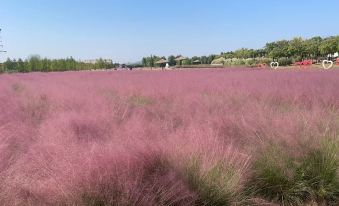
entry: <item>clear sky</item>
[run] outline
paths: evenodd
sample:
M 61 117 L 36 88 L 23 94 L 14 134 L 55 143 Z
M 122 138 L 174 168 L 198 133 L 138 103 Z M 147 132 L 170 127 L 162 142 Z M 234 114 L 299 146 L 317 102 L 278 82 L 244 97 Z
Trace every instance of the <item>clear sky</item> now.
M 167 56 L 171 54 L 181 54 L 186 56 L 203 55 L 242 48 L 261 48 L 269 41 L 292 38 L 298 36 L 306 38 L 318 35 L 322 36 L 339 35 L 339 0 L 178 0 L 0 0 L 0 26 L 3 30 L 1 34 L 6 54 L 0 54 L 0 61 L 7 57 L 16 58 L 25 58 L 32 54 L 38 54 L 43 57 L 58 58 L 72 56 L 77 59 L 111 58 L 116 62 L 134 62 L 140 60 L 142 56 L 155 55 Z

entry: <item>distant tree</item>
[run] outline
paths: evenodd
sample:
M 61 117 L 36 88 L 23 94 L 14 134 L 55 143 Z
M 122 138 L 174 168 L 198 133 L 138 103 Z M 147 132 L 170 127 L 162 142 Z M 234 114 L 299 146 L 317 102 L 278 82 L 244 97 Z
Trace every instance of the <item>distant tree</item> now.
M 176 64 L 176 60 L 174 59 L 176 59 L 174 55 L 172 55 L 168 57 L 169 66 L 175 66 Z
M 156 58 L 155 56 L 151 55 L 150 60 L 149 66 L 152 67 L 156 66 L 155 65 L 155 62 L 157 62 L 153 59 Z
M 211 64 L 213 60 L 218 56 L 215 55 L 209 55 L 207 58 L 207 64 Z
M 209 64 L 208 61 L 208 57 L 206 56 L 202 56 L 201 59 L 201 64 Z
M 105 60 L 99 59 L 96 64 L 80 62 L 77 61 L 71 57 L 64 59 L 56 59 L 52 60 L 46 58 L 42 59 L 37 55 L 33 55 L 26 60 L 18 59 L 18 61 L 14 60 L 8 59 L 2 65 L 2 71 L 15 72 L 13 71 L 22 72 L 40 71 L 43 72 L 59 71 L 82 70 L 87 70 L 101 68 L 112 68 L 115 66 L 112 61 Z
M 148 66 L 148 62 L 146 57 L 143 57 L 141 62 L 142 62 L 143 67 L 147 67 Z
M 310 39 L 305 40 L 304 45 L 305 43 L 305 52 L 308 57 L 312 58 L 316 58 L 320 56 L 320 46 L 322 42 L 322 38 L 318 36 Z
M 258 49 L 256 50 L 255 51 L 255 57 L 265 57 L 266 56 L 266 52 L 265 49 Z
M 289 56 L 292 56 L 297 59 L 303 59 L 306 55 L 306 49 L 304 40 L 300 37 L 296 38 L 295 38 L 290 41 L 289 44 L 288 50 Z
M 245 48 L 241 48 L 243 49 L 239 49 L 235 51 L 234 52 L 235 57 L 238 58 L 244 59 L 253 57 L 254 55 L 254 50 Z
M 200 57 L 196 56 L 195 56 L 191 58 L 191 63 L 193 64 L 194 61 L 198 61 L 201 62 Z
M 7 59 L 3 64 L 4 71 L 14 71 L 15 69 L 15 63 L 9 58 L 7 58 Z
M 331 37 L 324 39 L 321 44 L 319 48 L 320 50 L 320 54 L 324 56 L 329 55 L 327 54 L 332 54 L 338 51 L 338 40 L 337 42 L 338 37 Z
M 67 70 L 76 70 L 77 67 L 76 66 L 77 63 L 73 57 L 70 57 L 66 59 L 66 66 Z M 108 63 L 104 62 L 106 64 L 101 66 L 105 66 L 103 67 L 107 68 L 107 64 L 110 64 L 107 62 Z M 111 61 L 110 63 L 112 63 Z
M 231 51 L 229 52 L 222 53 L 224 54 L 222 56 L 226 59 L 230 59 L 235 58 L 235 56 L 234 52 Z
M 96 68 L 99 69 L 105 69 L 106 68 L 106 64 L 104 60 L 101 58 L 97 60 L 95 64 L 96 64 Z
M 20 58 L 19 58 L 17 62 L 17 68 L 18 72 L 26 72 L 26 67 L 27 67 L 24 61 Z
M 288 53 L 289 46 L 289 42 L 285 40 L 280 40 L 282 41 L 270 42 L 272 43 L 267 43 L 264 50 L 259 52 L 261 52 L 261 54 L 265 53 L 269 55 L 267 56 L 273 59 L 273 60 L 277 60 L 280 58 L 289 56 L 289 51 Z
M 182 61 L 182 65 L 191 65 L 192 64 L 192 60 L 191 59 L 187 59 Z
M 28 70 L 29 72 L 32 71 L 42 71 L 42 62 L 40 56 L 36 55 L 32 55 L 34 56 L 29 57 L 28 62 L 28 68 L 29 66 Z
M 46 58 L 45 58 L 41 60 L 41 71 L 44 72 L 48 72 L 50 68 L 50 60 L 49 60 Z

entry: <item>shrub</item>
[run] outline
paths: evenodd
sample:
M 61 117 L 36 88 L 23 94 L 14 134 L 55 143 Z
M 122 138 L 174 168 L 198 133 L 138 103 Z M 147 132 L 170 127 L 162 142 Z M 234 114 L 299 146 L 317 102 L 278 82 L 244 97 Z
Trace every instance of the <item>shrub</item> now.
M 234 205 L 234 204 L 238 205 L 244 202 L 244 198 L 241 193 L 238 189 L 241 184 L 241 175 L 234 169 L 230 165 L 226 165 L 224 162 L 219 162 L 215 164 L 206 171 L 203 170 L 201 166 L 201 161 L 197 159 L 193 159 L 188 166 L 186 171 L 186 175 L 188 184 L 193 191 L 197 194 L 197 199 L 194 205 L 217 206 Z
M 339 199 L 339 164 L 338 160 L 339 148 L 337 142 L 330 141 L 325 143 L 319 148 L 310 149 L 303 157 L 294 157 L 285 153 L 286 149 L 282 149 L 272 146 L 260 155 L 258 159 L 255 161 L 253 169 L 254 174 L 250 183 L 250 190 L 261 197 L 285 205 L 300 205 L 309 202 L 316 202 L 321 205 L 335 205 Z
M 257 64 L 258 63 L 256 59 L 252 58 L 249 58 L 245 60 L 245 65 L 248 66 L 253 66 Z
M 293 60 L 290 58 L 282 57 L 284 58 L 279 58 L 279 60 L 278 61 L 280 66 L 287 66 L 293 64 Z
M 214 65 L 224 65 L 225 61 L 225 58 L 223 57 L 219 57 L 221 58 L 214 59 L 211 64 Z
M 243 59 L 235 59 L 237 60 L 232 60 L 232 66 L 241 66 L 246 64 L 245 60 Z
M 334 205 L 339 202 L 339 146 L 338 141 L 325 141 L 320 148 L 314 149 L 308 152 L 308 154 L 302 159 L 302 163 L 298 171 L 301 177 L 301 178 L 310 189 L 311 199 L 319 203 L 329 205 Z
M 250 183 L 250 191 L 259 196 L 266 199 L 279 203 L 283 205 L 290 205 L 301 204 L 303 200 L 307 194 L 307 189 L 305 185 L 298 178 L 296 174 L 296 169 L 297 167 L 294 159 L 284 153 L 282 149 L 275 146 L 271 146 L 265 151 L 255 160 L 253 168 L 253 175 L 252 179 Z

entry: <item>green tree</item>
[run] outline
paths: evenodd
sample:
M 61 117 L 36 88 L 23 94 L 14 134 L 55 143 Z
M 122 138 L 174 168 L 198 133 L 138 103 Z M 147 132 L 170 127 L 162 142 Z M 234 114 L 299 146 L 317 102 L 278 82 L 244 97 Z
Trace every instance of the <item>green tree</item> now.
M 190 65 L 192 64 L 192 60 L 191 59 L 187 59 L 182 61 L 182 65 L 187 65 L 185 66 Z
M 31 56 L 28 60 L 28 68 L 29 66 L 28 70 L 29 72 L 32 71 L 42 71 L 42 62 L 40 56 L 36 55 Z
M 143 67 L 147 67 L 148 66 L 147 62 L 148 64 L 147 58 L 145 57 L 142 58 L 142 63 Z
M 154 67 L 155 65 L 156 60 L 155 59 L 156 57 L 152 55 L 151 56 L 149 61 L 149 65 L 150 67 Z
M 270 58 L 274 58 L 272 59 L 275 60 L 284 57 L 288 57 L 289 55 L 289 42 L 286 40 L 280 40 L 282 41 L 270 42 L 272 43 L 267 43 L 264 50 L 258 52 L 261 52 L 261 54 L 267 53 Z
M 202 56 L 201 59 L 201 64 L 209 64 L 208 61 L 208 57 L 206 56 Z
M 318 36 L 307 40 L 305 40 L 305 51 L 308 56 L 312 58 L 316 58 L 320 56 L 320 46 L 322 42 L 322 38 Z
M 9 58 L 7 58 L 7 59 L 3 64 L 4 71 L 10 71 L 10 72 L 15 70 L 15 65 L 14 61 L 13 61 Z
M 46 58 L 45 58 L 41 60 L 41 71 L 44 72 L 48 72 L 50 69 L 50 60 L 49 60 Z
M 306 49 L 304 41 L 301 37 L 297 37 L 297 38 L 292 39 L 289 43 L 288 51 L 289 55 L 297 59 L 303 59 L 306 55 Z
M 215 55 L 209 55 L 207 58 L 207 64 L 211 64 L 213 61 L 217 56 Z
M 26 65 L 24 61 L 20 58 L 19 58 L 17 62 L 17 68 L 18 72 L 26 72 Z
M 241 49 L 234 51 L 234 55 L 236 58 L 243 59 L 250 58 L 254 58 L 254 55 L 255 53 L 253 49 L 241 48 L 243 49 Z
M 329 55 L 327 54 L 332 54 L 338 51 L 338 37 L 331 37 L 324 39 L 321 44 L 319 48 L 320 50 L 320 54 L 324 56 Z
M 230 59 L 235 58 L 235 55 L 233 51 L 229 51 L 229 52 L 222 53 L 224 54 L 222 56 L 226 59 Z
M 169 66 L 175 66 L 176 64 L 176 60 L 174 59 L 176 59 L 174 55 L 172 55 L 168 57 Z
M 262 58 L 260 57 L 265 57 L 266 56 L 266 52 L 265 49 L 258 49 L 256 50 L 255 51 L 255 55 L 256 59 L 258 57 Z

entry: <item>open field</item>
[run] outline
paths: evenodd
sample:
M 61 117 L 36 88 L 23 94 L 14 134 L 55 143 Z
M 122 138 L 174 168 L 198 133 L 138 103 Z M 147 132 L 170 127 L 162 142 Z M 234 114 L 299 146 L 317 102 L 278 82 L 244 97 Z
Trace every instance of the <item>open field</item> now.
M 0 205 L 155 205 L 178 206 L 187 205 L 339 205 L 339 70 L 309 70 L 305 71 L 285 70 L 215 69 L 209 70 L 165 71 L 161 72 L 139 71 L 81 72 L 9 74 L 0 74 Z

